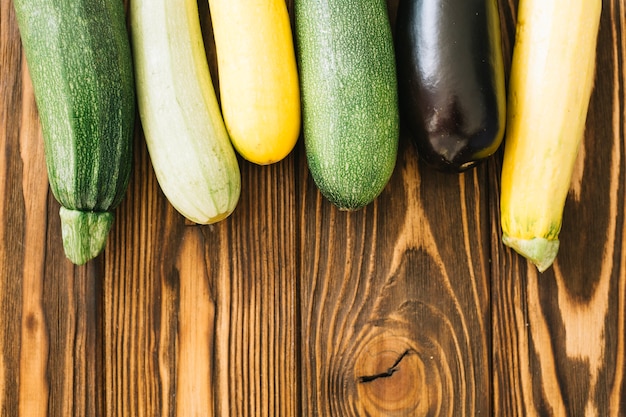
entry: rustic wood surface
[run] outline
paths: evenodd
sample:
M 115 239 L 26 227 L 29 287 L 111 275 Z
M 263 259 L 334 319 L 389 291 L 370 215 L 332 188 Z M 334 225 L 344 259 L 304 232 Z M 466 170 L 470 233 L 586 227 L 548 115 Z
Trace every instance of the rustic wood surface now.
M 555 266 L 541 274 L 500 242 L 498 205 L 501 153 L 476 169 L 461 175 L 439 174 L 422 165 L 407 137 L 402 135 L 398 163 L 390 183 L 375 203 L 356 213 L 340 212 L 320 196 L 308 172 L 301 140 L 287 160 L 262 168 L 241 160 L 242 198 L 233 216 L 214 226 L 197 226 L 185 221 L 167 202 L 156 183 L 139 124 L 135 136 L 134 170 L 127 195 L 120 207 L 104 254 L 84 267 L 74 267 L 62 254 L 58 207 L 47 185 L 40 126 L 11 0 L 0 0 L 0 416 L 545 416 L 626 417 L 626 139 L 626 0 L 605 0 L 599 38 L 597 76 L 585 138 L 565 210 L 561 249 Z M 506 63 L 510 62 L 517 0 L 500 1 Z M 210 60 L 214 67 L 207 5 L 199 4 Z M 398 0 L 389 1 L 390 17 L 393 23 Z

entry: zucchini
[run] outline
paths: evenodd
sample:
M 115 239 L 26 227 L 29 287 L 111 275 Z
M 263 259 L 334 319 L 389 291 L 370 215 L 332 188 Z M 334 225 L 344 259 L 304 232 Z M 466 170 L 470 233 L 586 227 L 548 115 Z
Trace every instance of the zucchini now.
M 289 14 L 284 0 L 247 1 L 241 0 L 208 0 L 218 62 L 219 90 L 223 116 L 232 142 L 239 154 L 249 161 L 261 165 L 275 163 L 286 157 L 295 146 L 300 132 L 301 116 L 299 83 Z
M 399 136 L 399 123 L 396 70 L 393 43 L 386 2 L 382 0 L 296 0 L 294 4 L 297 52 L 300 75 L 304 142 L 309 170 L 320 192 L 338 208 L 345 210 L 357 210 L 371 203 L 384 189 L 395 167 Z
M 506 100 L 505 83 L 498 4 L 496 0 L 405 0 L 399 4 L 396 27 L 397 61 L 400 104 L 402 123 L 406 124 L 420 156 L 428 165 L 444 171 L 461 172 L 475 166 L 493 154 L 499 147 L 504 137 Z
M 225 218 L 233 212 L 239 200 L 241 183 L 238 161 L 227 133 L 212 82 L 204 47 L 196 0 L 133 0 L 130 4 L 131 31 L 139 112 L 148 150 L 158 183 L 168 200 L 177 211 L 189 220 L 199 224 L 212 224 Z
M 131 55 L 122 0 L 15 0 L 14 4 L 27 63 L 32 81 L 42 129 L 48 177 L 52 193 L 61 205 L 60 212 L 64 250 L 67 257 L 74 263 L 80 265 L 97 256 L 105 246 L 109 230 L 114 217 L 112 211 L 124 197 L 130 176 L 132 152 L 132 141 L 135 117 L 135 96 Z
M 501 179 L 501 221 L 503 242 L 534 263 L 541 273 L 551 266 L 559 250 L 558 236 L 562 225 L 562 215 L 579 146 L 584 135 L 587 112 L 594 83 L 596 47 L 602 4 L 602 0 L 520 0 L 509 88 L 507 129 Z

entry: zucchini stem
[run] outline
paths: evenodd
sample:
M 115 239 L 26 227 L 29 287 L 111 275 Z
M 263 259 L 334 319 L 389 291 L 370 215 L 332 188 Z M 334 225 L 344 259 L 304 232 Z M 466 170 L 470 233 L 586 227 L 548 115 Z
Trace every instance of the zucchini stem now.
M 112 212 L 98 212 L 73 210 L 61 206 L 60 211 L 62 238 L 65 254 L 75 265 L 82 265 L 99 255 L 106 243 L 108 234 L 112 224 L 114 216 Z
M 510 247 L 533 263 L 541 273 L 542 273 L 550 267 L 556 258 L 559 248 L 559 239 L 553 239 L 553 240 L 540 237 L 529 239 L 515 238 L 503 233 L 502 240 L 505 245 Z

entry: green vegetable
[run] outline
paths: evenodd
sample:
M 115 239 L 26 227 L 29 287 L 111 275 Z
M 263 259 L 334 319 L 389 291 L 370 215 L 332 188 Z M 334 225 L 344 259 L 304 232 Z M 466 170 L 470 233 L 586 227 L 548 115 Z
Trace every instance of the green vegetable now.
M 296 0 L 294 4 L 297 53 L 300 75 L 303 112 L 302 117 L 306 153 L 310 171 L 322 194 L 341 209 L 354 210 L 364 207 L 375 199 L 386 186 L 395 166 L 399 135 L 399 122 L 396 71 L 392 37 L 385 0 Z
M 139 113 L 152 163 L 161 188 L 171 204 L 189 220 L 202 224 L 214 223 L 227 217 L 236 207 L 240 194 L 240 173 L 236 155 L 227 133 L 212 82 L 206 57 L 200 26 L 197 2 L 193 0 L 132 0 L 130 12 L 132 38 L 136 77 Z
M 66 256 L 76 264 L 83 264 L 98 255 L 104 247 L 113 218 L 112 210 L 120 203 L 126 191 L 131 167 L 132 143 L 135 115 L 135 101 L 131 55 L 122 0 L 14 0 L 19 27 L 32 81 L 43 133 L 48 177 L 52 192 L 61 205 L 62 236 Z

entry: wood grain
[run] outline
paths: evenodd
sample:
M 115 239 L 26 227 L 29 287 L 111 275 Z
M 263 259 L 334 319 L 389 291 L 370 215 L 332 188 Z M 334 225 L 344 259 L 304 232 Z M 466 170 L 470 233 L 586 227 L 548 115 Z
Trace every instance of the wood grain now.
M 302 264 L 302 322 L 303 354 L 302 383 L 305 388 L 304 415 L 466 415 L 489 414 L 489 341 L 490 337 L 488 251 L 482 248 L 489 237 L 485 194 L 480 190 L 486 181 L 485 170 L 481 168 L 467 175 L 455 176 L 434 173 L 418 166 L 411 146 L 403 140 L 401 161 L 389 186 L 376 203 L 362 211 L 354 213 L 340 212 L 323 200 L 310 183 L 304 195 L 303 206 L 316 207 L 315 217 L 303 212 Z
M 626 139 L 626 1 L 604 0 L 598 51 L 596 83 L 587 123 L 587 131 L 565 210 L 561 250 L 553 268 L 541 274 L 500 242 L 498 201 L 501 153 L 471 172 L 455 176 L 432 171 L 421 163 L 406 133 L 402 132 L 398 162 L 389 185 L 375 202 L 359 212 L 340 212 L 320 195 L 308 171 L 302 140 L 288 159 L 264 168 L 241 160 L 242 198 L 231 218 L 210 227 L 187 223 L 167 202 L 154 176 L 139 122 L 136 126 L 132 177 L 126 197 L 119 208 L 104 254 L 83 267 L 76 267 L 64 258 L 57 204 L 48 189 L 40 127 L 11 1 L 0 0 L 0 416 L 548 416 L 621 417 L 626 415 Z M 517 0 L 499 1 L 507 70 L 514 41 Z M 198 2 L 214 83 L 218 83 L 208 5 Z M 398 0 L 388 0 L 390 19 L 394 23 Z

